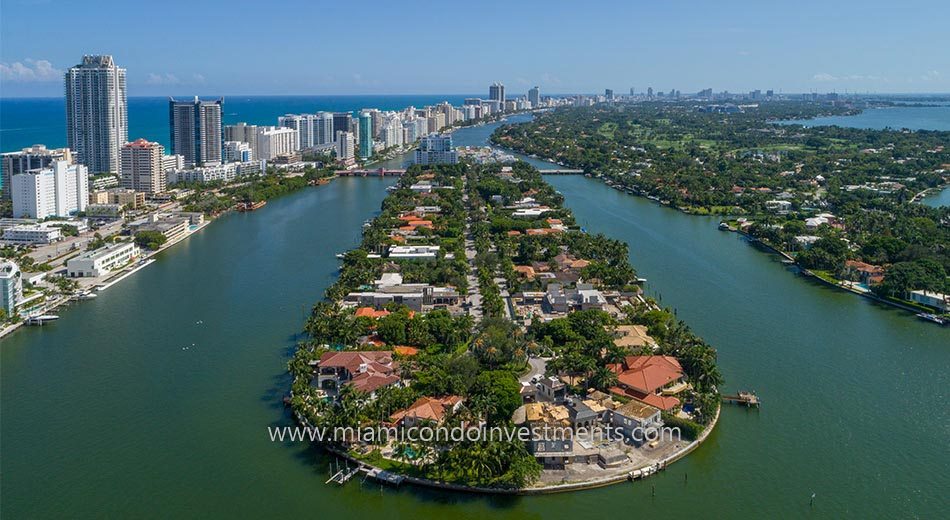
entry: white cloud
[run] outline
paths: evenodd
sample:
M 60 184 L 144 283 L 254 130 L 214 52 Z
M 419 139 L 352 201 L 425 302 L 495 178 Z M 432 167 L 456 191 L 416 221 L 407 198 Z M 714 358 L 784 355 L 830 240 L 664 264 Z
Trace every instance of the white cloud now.
M 842 75 L 838 76 L 826 73 L 820 73 L 813 75 L 812 80 L 818 82 L 836 82 L 859 81 L 887 81 L 887 78 L 875 75 L 857 74 Z
M 192 75 L 192 81 L 197 84 L 204 84 L 206 81 L 205 77 L 201 74 L 196 73 Z
M 930 70 L 925 73 L 921 76 L 921 80 L 925 81 L 929 81 L 936 80 L 940 79 L 940 75 L 939 71 L 935 70 Z
M 145 83 L 149 85 L 177 85 L 182 83 L 179 78 L 173 74 L 169 73 L 161 74 L 149 73 Z
M 50 62 L 46 60 L 35 60 L 27 58 L 22 62 L 4 63 L 0 63 L 0 79 L 13 82 L 38 82 L 63 81 L 63 71 L 58 69 L 54 68 Z

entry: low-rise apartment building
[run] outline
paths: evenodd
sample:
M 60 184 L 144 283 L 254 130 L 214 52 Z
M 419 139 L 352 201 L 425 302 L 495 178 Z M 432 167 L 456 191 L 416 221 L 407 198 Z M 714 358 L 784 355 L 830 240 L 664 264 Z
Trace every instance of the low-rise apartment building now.
M 119 242 L 97 250 L 86 252 L 67 261 L 67 275 L 72 278 L 81 277 L 100 277 L 124 266 L 139 256 L 140 251 L 134 242 Z

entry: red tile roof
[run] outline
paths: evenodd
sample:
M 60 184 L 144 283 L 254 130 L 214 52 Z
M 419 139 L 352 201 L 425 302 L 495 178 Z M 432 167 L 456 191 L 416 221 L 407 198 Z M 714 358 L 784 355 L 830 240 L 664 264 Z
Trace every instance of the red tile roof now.
M 651 394 L 675 381 L 680 380 L 684 375 L 682 368 L 677 359 L 671 356 L 626 356 L 622 366 L 613 364 L 612 368 L 618 373 L 618 382 L 624 387 L 646 394 Z
M 355 313 L 355 317 L 367 317 L 371 318 L 376 319 L 387 316 L 391 313 L 385 310 L 377 310 L 372 307 L 359 307 Z
M 463 398 L 459 396 L 448 396 L 439 398 L 427 397 L 425 396 L 418 399 L 410 406 L 391 415 L 390 420 L 394 423 L 398 423 L 408 416 L 420 420 L 427 420 L 437 422 L 441 422 L 447 412 L 453 409 Z

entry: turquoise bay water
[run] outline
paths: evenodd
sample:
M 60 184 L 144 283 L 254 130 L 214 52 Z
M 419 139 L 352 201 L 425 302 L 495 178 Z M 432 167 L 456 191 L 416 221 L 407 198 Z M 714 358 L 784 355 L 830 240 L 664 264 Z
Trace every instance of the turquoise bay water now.
M 781 121 L 787 124 L 801 124 L 806 127 L 838 125 L 836 126 L 872 129 L 885 129 L 938 130 L 945 131 L 950 130 L 950 105 L 941 105 L 924 107 L 918 106 L 902 106 L 866 109 L 857 115 L 820 117 L 806 120 Z

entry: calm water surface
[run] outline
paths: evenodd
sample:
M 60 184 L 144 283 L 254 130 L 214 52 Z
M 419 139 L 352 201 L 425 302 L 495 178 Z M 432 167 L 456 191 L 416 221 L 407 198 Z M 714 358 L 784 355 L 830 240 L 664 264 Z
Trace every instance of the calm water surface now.
M 688 216 L 612 190 L 597 181 L 577 176 L 549 176 L 585 228 L 629 242 L 632 260 L 649 288 L 717 348 L 728 389 L 754 388 L 765 401 L 760 412 L 725 406 L 719 427 L 699 450 L 649 481 L 569 494 L 526 498 L 490 498 L 405 489 L 392 490 L 353 481 L 341 489 L 324 485 L 329 473 L 326 459 L 307 447 L 270 443 L 265 427 L 291 422 L 280 401 L 289 384 L 284 368 L 305 312 L 335 278 L 338 264 L 333 254 L 358 244 L 361 222 L 376 213 L 390 179 L 341 179 L 275 200 L 257 212 L 229 215 L 161 255 L 155 263 L 91 300 L 61 311 L 62 319 L 51 326 L 20 331 L 0 343 L 0 444 L 0 517 L 14 518 L 318 516 L 322 518 L 410 517 L 415 518 L 540 518 L 589 517 L 593 511 L 615 517 L 940 517 L 947 511 L 950 421 L 946 406 L 950 384 L 950 333 L 913 317 L 800 279 L 772 257 L 759 252 L 734 235 L 717 231 L 714 219 Z M 474 137 L 458 131 L 457 143 Z

